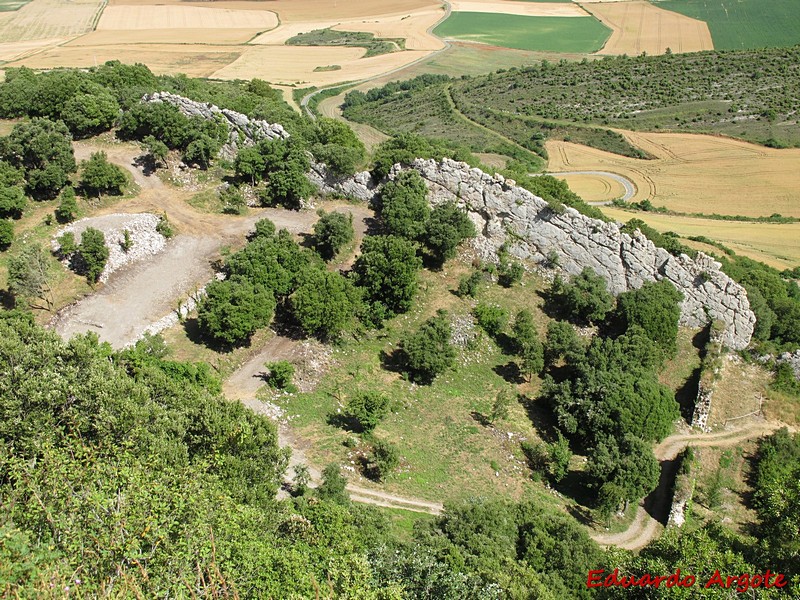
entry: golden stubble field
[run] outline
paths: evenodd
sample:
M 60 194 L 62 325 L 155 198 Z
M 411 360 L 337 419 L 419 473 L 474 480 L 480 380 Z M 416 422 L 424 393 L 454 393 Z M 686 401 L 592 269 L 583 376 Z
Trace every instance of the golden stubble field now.
M 444 47 L 443 42 L 428 32 L 445 14 L 443 5 L 436 0 L 396 0 L 355 3 L 337 0 L 304 0 L 183 2 L 179 0 L 111 0 L 103 11 L 101 2 L 85 0 L 34 0 L 11 17 L 0 15 L 0 56 L 8 65 L 47 68 L 62 66 L 87 67 L 109 60 L 145 63 L 158 73 L 185 73 L 189 75 L 222 78 L 262 78 L 278 85 L 309 87 L 363 79 L 386 73 L 413 63 Z M 364 48 L 285 46 L 286 40 L 299 33 L 328 27 L 348 31 L 370 32 L 379 37 L 404 38 L 406 51 L 366 58 Z
M 638 55 L 644 52 L 651 55 L 664 54 L 668 48 L 675 53 L 695 52 L 714 49 L 711 34 L 706 23 L 677 13 L 659 8 L 645 0 L 634 0 L 623 2 L 586 2 L 583 8 L 612 29 L 613 33 L 603 48 L 597 53 L 607 55 Z
M 632 201 L 648 199 L 656 206 L 664 206 L 677 212 L 753 216 L 768 216 L 776 213 L 800 218 L 800 149 L 777 150 L 722 137 L 686 134 L 622 132 L 632 143 L 656 157 L 652 160 L 631 159 L 574 143 L 551 141 L 546 144 L 550 159 L 547 167 L 549 172 L 591 170 L 614 172 L 630 179 L 638 190 Z M 800 224 L 767 224 L 727 221 L 639 212 L 634 213 L 603 206 L 603 212 L 623 222 L 637 216 L 660 231 L 673 231 L 683 236 L 704 235 L 728 245 L 737 252 L 782 268 L 797 266 L 800 261 Z M 602 195 L 603 185 L 593 177 L 576 185 L 576 193 L 585 192 L 590 200 L 609 200 L 620 196 L 616 182 L 610 181 L 606 197 Z

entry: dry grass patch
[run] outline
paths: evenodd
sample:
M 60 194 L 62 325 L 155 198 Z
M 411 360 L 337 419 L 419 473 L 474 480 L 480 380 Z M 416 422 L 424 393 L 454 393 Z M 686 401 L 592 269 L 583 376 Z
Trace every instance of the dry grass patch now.
M 780 270 L 797 266 L 800 262 L 800 223 L 770 224 L 725 221 L 700 218 L 669 216 L 651 213 L 627 211 L 604 205 L 601 210 L 608 216 L 621 222 L 626 222 L 633 218 L 639 218 L 660 232 L 672 231 L 683 237 L 696 236 L 705 236 L 720 242 L 734 250 L 738 254 L 763 262 Z
M 210 44 L 241 45 L 248 42 L 261 32 L 253 29 L 178 29 L 115 30 L 94 31 L 68 42 L 67 46 L 111 46 L 156 44 L 191 45 Z
M 352 2 L 324 0 L 273 0 L 269 2 L 256 1 L 218 0 L 191 2 L 180 0 L 109 0 L 109 7 L 130 5 L 139 6 L 169 5 L 223 8 L 235 10 L 252 10 L 261 11 L 268 10 L 278 13 L 282 22 L 336 19 L 340 20 L 411 12 L 425 8 L 438 7 L 440 3 L 434 0 L 385 0 L 365 2 Z
M 722 522 L 740 533 L 749 533 L 748 527 L 757 522 L 757 514 L 747 505 L 747 499 L 751 490 L 747 482 L 749 477 L 750 467 L 749 459 L 753 456 L 757 448 L 757 440 L 748 440 L 735 447 L 725 448 L 703 448 L 694 450 L 696 459 L 692 474 L 697 479 L 692 509 L 701 521 L 712 520 L 716 521 L 722 518 Z
M 771 375 L 760 365 L 745 363 L 735 354 L 727 354 L 722 356 L 722 368 L 715 384 L 708 423 L 713 428 L 720 428 L 727 425 L 735 426 L 747 423 L 749 418 L 753 417 L 760 412 L 763 400 L 767 397 L 767 388 Z
M 644 52 L 652 55 L 665 53 L 668 48 L 677 53 L 692 52 L 714 49 L 709 27 L 705 22 L 659 8 L 644 0 L 637 0 L 632 2 L 592 3 L 585 9 L 612 29 L 613 33 L 605 45 L 598 53 L 609 55 L 638 55 Z

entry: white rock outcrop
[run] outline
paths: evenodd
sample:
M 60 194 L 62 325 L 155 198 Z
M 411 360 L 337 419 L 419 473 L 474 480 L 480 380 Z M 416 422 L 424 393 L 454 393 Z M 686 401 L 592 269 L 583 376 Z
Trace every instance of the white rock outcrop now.
M 411 166 L 419 172 L 429 185 L 431 203 L 435 204 L 448 200 L 454 201 L 467 210 L 479 233 L 481 249 L 488 258 L 506 242 L 511 253 L 522 259 L 545 262 L 551 252 L 557 253 L 559 266 L 569 274 L 577 274 L 587 266 L 606 279 L 610 290 L 616 294 L 640 287 L 644 282 L 666 279 L 684 294 L 680 319 L 685 326 L 700 326 L 716 318 L 726 324 L 720 338 L 723 344 L 734 349 L 742 349 L 749 344 L 756 323 L 745 290 L 722 271 L 718 262 L 700 252 L 694 260 L 687 255 L 675 256 L 656 246 L 638 231 L 631 235 L 621 232 L 619 224 L 603 222 L 583 215 L 571 208 L 555 213 L 544 200 L 499 175 L 489 175 L 464 163 L 445 159 L 441 161 L 417 159 Z
M 209 120 L 219 120 L 228 126 L 229 135 L 228 141 L 220 151 L 220 156 L 230 160 L 236 156 L 240 147 L 248 146 L 261 139 L 284 139 L 290 136 L 280 124 L 271 124 L 265 121 L 252 119 L 241 113 L 226 109 L 222 109 L 213 104 L 197 102 L 187 98 L 167 92 L 157 92 L 146 95 L 142 98 L 143 102 L 157 103 L 166 102 L 177 106 L 183 114 L 189 117 L 198 117 Z
M 553 211 L 544 200 L 499 175 L 489 175 L 464 163 L 446 159 L 441 161 L 418 159 L 409 167 L 416 169 L 427 182 L 432 204 L 452 199 L 468 211 L 480 234 L 476 242 L 476 249 L 487 258 L 494 257 L 500 246 L 507 242 L 511 253 L 522 259 L 544 262 L 553 251 L 558 257 L 560 267 L 568 274 L 576 274 L 588 266 L 607 280 L 610 290 L 616 294 L 640 287 L 644 282 L 666 279 L 684 294 L 681 320 L 683 325 L 700 326 L 716 318 L 726 324 L 721 340 L 724 345 L 737 350 L 749 345 L 755 322 L 745 290 L 721 271 L 720 264 L 701 252 L 693 259 L 685 255 L 673 256 L 638 232 L 631 235 L 621 232 L 619 223 L 607 223 L 587 217 L 570 208 L 560 212 Z M 289 134 L 279 125 L 250 119 L 245 115 L 164 92 L 144 96 L 143 101 L 173 103 L 186 115 L 213 119 L 222 118 L 228 125 L 230 136 L 222 154 L 230 159 L 242 147 L 264 138 L 286 138 Z M 378 191 L 367 171 L 348 178 L 334 178 L 323 164 L 312 162 L 312 169 L 308 176 L 322 194 L 339 194 L 365 201 L 371 200 Z M 395 165 L 390 178 L 404 167 Z
M 83 231 L 90 227 L 100 230 L 104 234 L 105 243 L 109 250 L 109 256 L 104 269 L 99 278 L 99 282 L 106 282 L 112 273 L 129 265 L 156 255 L 166 247 L 166 239 L 156 230 L 160 220 L 158 215 L 147 213 L 132 214 L 128 213 L 119 213 L 81 219 L 58 230 L 50 244 L 54 252 L 59 250 L 58 238 L 66 232 L 73 233 L 76 243 L 80 242 Z M 124 231 L 128 231 L 131 245 L 127 251 L 123 249 Z

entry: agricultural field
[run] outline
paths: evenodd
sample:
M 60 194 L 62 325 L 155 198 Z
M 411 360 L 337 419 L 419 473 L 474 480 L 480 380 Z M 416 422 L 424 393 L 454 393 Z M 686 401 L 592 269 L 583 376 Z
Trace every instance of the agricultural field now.
M 707 22 L 716 49 L 738 49 L 789 46 L 800 43 L 800 4 L 795 0 L 717 0 L 712 2 L 707 0 L 654 0 L 655 6 Z
M 710 219 L 667 215 L 626 210 L 604 205 L 601 210 L 607 216 L 622 223 L 634 218 L 639 219 L 660 232 L 673 232 L 682 237 L 697 236 L 706 236 L 731 248 L 738 254 L 764 263 L 780 270 L 796 267 L 800 262 L 800 223 L 774 224 L 724 221 Z
M 65 0 L 33 0 L 12 13 L 0 13 L 0 42 L 30 42 L 34 40 L 62 40 L 86 33 L 94 28 L 104 5 L 101 0 L 78 0 L 72 3 Z
M 453 12 L 449 18 L 434 30 L 436 34 L 442 37 L 523 50 L 536 51 L 590 53 L 599 50 L 610 36 L 610 30 L 592 17 L 574 16 L 566 17 L 558 16 L 521 16 L 517 15 L 476 12 Z
M 710 32 L 706 23 L 656 6 L 645 0 L 635 0 L 627 2 L 607 2 L 587 4 L 584 8 L 613 31 L 610 37 L 599 53 L 607 55 L 638 55 L 645 52 L 649 55 L 663 54 L 669 49 L 675 53 L 682 53 L 709 50 L 714 48 Z
M 619 173 L 633 182 L 637 191 L 632 201 L 650 200 L 654 204 L 677 212 L 748 216 L 752 217 L 767 216 L 777 213 L 786 216 L 800 217 L 800 174 L 797 169 L 800 159 L 800 149 L 776 150 L 726 138 L 700 135 L 623 132 L 632 144 L 646 151 L 655 158 L 649 160 L 633 159 L 568 142 L 552 141 L 546 143 L 549 159 L 547 167 L 548 172 L 591 170 Z M 598 198 L 598 200 L 610 200 L 617 196 Z

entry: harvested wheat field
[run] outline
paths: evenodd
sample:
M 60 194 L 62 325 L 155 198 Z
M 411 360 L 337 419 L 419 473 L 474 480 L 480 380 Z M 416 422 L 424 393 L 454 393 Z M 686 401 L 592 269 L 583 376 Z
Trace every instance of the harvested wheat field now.
M 619 182 L 599 175 L 585 174 L 560 176 L 556 174 L 554 176 L 566 182 L 572 191 L 588 202 L 603 202 L 615 199 L 620 198 L 625 194 L 625 187 Z
M 688 134 L 620 132 L 636 146 L 656 157 L 652 160 L 632 159 L 581 145 L 551 140 L 546 144 L 550 158 L 547 171 L 604 170 L 620 174 L 632 180 L 638 190 L 632 201 L 648 199 L 657 206 L 664 206 L 677 212 L 753 216 L 768 216 L 776 213 L 800 218 L 800 149 L 777 150 L 723 137 Z
M 5 13 L 0 21 L 0 42 L 22 42 L 27 43 L 33 40 L 48 40 L 69 38 L 91 31 L 100 15 L 104 4 L 102 0 L 34 0 L 12 13 Z
M 189 2 L 182 0 L 108 0 L 109 7 L 130 5 L 137 6 L 172 5 L 239 10 L 268 10 L 278 14 L 282 22 L 305 21 L 329 19 L 337 19 L 341 20 L 374 17 L 404 12 L 409 13 L 420 9 L 438 7 L 442 3 L 435 0 L 384 0 L 369 2 L 349 2 L 345 0 L 271 0 L 267 2 L 260 1 L 218 0 Z
M 112 30 L 188 29 L 250 29 L 265 30 L 277 27 L 278 19 L 276 14 L 267 10 L 256 11 L 236 10 L 225 8 L 204 8 L 193 6 L 132 6 L 109 6 L 103 13 L 97 25 L 97 31 Z
M 240 52 L 247 48 L 246 44 L 262 31 L 254 29 L 199 29 L 180 28 L 176 29 L 116 30 L 95 31 L 79 37 L 71 41 L 66 45 L 73 46 L 116 46 L 130 44 L 158 44 L 191 45 L 208 44 L 241 46 L 235 50 Z M 175 48 L 180 52 L 181 48 Z
M 78 67 L 89 67 L 111 60 L 118 60 L 124 63 L 145 63 L 155 74 L 184 74 L 196 77 L 208 77 L 223 66 L 235 61 L 240 55 L 239 48 L 234 46 L 172 45 L 152 45 L 87 46 L 63 46 L 50 49 L 5 66 L 26 66 L 38 69 L 47 69 L 65 66 Z
M 722 243 L 732 249 L 738 254 L 760 261 L 779 269 L 794 268 L 800 264 L 800 223 L 782 224 L 771 224 L 725 221 L 699 218 L 671 216 L 654 213 L 628 211 L 604 205 L 601 210 L 608 216 L 622 223 L 634 218 L 641 219 L 660 232 L 672 231 L 683 237 L 694 236 L 705 236 Z
M 506 0 L 483 1 L 479 0 L 455 0 L 450 3 L 452 12 L 467 12 L 498 13 L 525 16 L 587 17 L 587 12 L 578 5 L 570 2 L 561 3 L 557 2 L 534 2 Z
M 661 9 L 644 0 L 636 0 L 628 2 L 612 2 L 592 3 L 584 8 L 614 31 L 599 54 L 614 55 L 638 55 L 644 52 L 651 55 L 664 54 L 668 48 L 677 53 L 694 52 L 714 49 L 710 31 L 706 23 L 674 12 Z
M 308 86 L 321 86 L 373 77 L 404 66 L 428 55 L 427 51 L 405 51 L 364 58 L 365 49 L 357 47 L 255 46 L 250 48 L 235 61 L 221 68 L 213 74 L 213 78 L 226 79 L 248 79 L 256 77 L 278 84 Z M 315 71 L 315 69 L 336 64 L 342 68 L 334 71 Z

